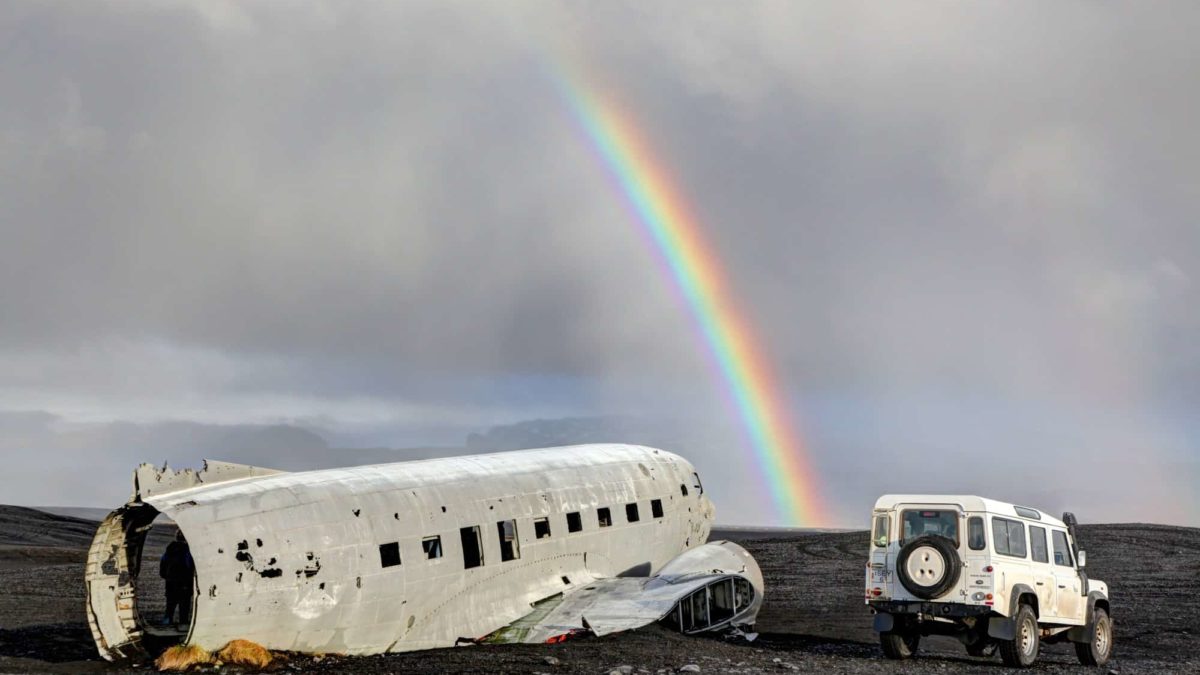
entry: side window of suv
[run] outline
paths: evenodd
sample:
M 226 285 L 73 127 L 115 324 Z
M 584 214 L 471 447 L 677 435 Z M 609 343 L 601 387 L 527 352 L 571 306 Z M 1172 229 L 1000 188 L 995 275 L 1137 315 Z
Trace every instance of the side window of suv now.
M 986 536 L 983 517 L 973 516 L 968 519 L 968 545 L 971 550 L 980 551 L 986 549 Z
M 1045 528 L 1029 525 L 1030 545 L 1032 556 L 1034 562 L 1047 563 L 1048 559 Z
M 873 546 L 882 548 L 887 546 L 889 541 L 889 516 L 886 514 L 880 514 L 875 516 L 872 534 L 872 540 Z
M 1052 535 L 1054 554 L 1054 561 L 1056 565 L 1070 567 L 1073 565 L 1070 549 L 1067 538 L 1066 533 L 1058 530 L 1052 530 Z
M 992 517 L 992 525 L 995 553 L 1021 558 L 1026 558 L 1027 553 L 1024 523 L 999 517 Z

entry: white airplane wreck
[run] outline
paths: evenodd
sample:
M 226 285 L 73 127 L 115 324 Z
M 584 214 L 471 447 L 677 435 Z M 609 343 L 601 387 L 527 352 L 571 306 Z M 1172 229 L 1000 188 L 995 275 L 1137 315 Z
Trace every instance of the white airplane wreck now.
M 659 622 L 687 634 L 752 627 L 763 599 L 763 577 L 753 557 L 731 542 L 706 542 L 715 512 L 691 463 L 674 454 L 653 448 L 625 445 L 587 445 L 292 473 L 222 462 L 207 462 L 199 472 L 142 465 L 135 471 L 133 498 L 100 524 L 89 553 L 86 572 L 88 620 L 100 655 L 111 661 L 144 654 L 149 640 L 165 638 L 214 650 L 234 639 L 250 640 L 272 650 L 360 655 L 447 647 L 466 642 L 555 642 L 578 633 L 603 635 Z M 159 513 L 170 517 L 186 535 L 195 564 L 194 599 L 190 625 L 175 635 L 139 614 L 136 585 L 146 533 Z

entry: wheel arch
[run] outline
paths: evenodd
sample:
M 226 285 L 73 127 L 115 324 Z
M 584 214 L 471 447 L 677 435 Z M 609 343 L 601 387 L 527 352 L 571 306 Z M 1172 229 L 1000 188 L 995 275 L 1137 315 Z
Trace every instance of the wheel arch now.
M 1087 643 L 1092 640 L 1095 629 L 1095 610 L 1100 607 L 1111 618 L 1111 610 L 1109 598 L 1098 591 L 1091 591 L 1088 596 L 1084 625 L 1072 627 L 1067 634 L 1068 640 L 1078 643 Z
M 1092 591 L 1088 597 L 1087 620 L 1088 624 L 1094 621 L 1094 612 L 1096 608 L 1103 609 L 1107 615 L 1111 618 L 1112 614 L 1110 602 L 1108 598 L 1097 591 Z
M 1025 584 L 1014 584 L 1010 591 L 1009 612 L 1009 617 L 1015 617 L 1021 604 L 1027 604 L 1031 606 L 1036 618 L 1040 619 L 1040 609 L 1038 596 L 1034 590 L 1029 586 Z

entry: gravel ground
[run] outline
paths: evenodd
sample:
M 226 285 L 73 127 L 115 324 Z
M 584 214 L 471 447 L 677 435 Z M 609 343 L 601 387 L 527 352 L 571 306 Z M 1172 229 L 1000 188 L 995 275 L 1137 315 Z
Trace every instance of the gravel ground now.
M 928 638 L 921 643 L 921 657 L 901 664 L 882 660 L 871 626 L 871 616 L 860 600 L 867 541 L 865 532 L 793 534 L 779 540 L 744 530 L 736 536 L 757 558 L 766 576 L 767 594 L 755 642 L 688 637 L 654 627 L 605 638 L 578 639 L 557 645 L 479 646 L 363 658 L 295 656 L 278 668 L 280 672 L 424 673 L 433 672 L 539 673 L 667 673 L 694 664 L 703 672 L 929 673 L 933 672 L 1002 673 L 998 657 L 972 660 L 953 639 Z M 1081 528 L 1081 542 L 1089 553 L 1089 572 L 1110 583 L 1116 629 L 1116 656 L 1104 670 L 1079 667 L 1071 645 L 1045 645 L 1035 672 L 1070 673 L 1200 673 L 1196 633 L 1200 616 L 1190 592 L 1200 575 L 1200 529 L 1145 525 L 1094 525 Z M 83 616 L 82 551 L 43 529 L 58 526 L 51 522 L 21 528 L 38 530 L 37 538 L 47 546 L 21 546 L 0 529 L 0 664 L 0 672 L 39 673 L 92 672 L 148 672 L 145 667 L 116 667 L 97 659 Z M 71 537 L 77 537 L 79 524 L 68 524 Z M 12 526 L 0 517 L 0 527 Z

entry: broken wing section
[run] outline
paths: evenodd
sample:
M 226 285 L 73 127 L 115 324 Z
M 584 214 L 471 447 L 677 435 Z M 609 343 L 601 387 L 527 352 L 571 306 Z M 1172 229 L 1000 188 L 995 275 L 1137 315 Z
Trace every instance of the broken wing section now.
M 165 465 L 160 469 L 151 464 L 146 463 L 141 465 L 134 471 L 134 491 L 130 502 L 138 502 L 154 497 L 202 485 L 208 485 L 246 478 L 285 473 L 278 470 L 228 462 L 205 460 L 203 469 L 198 472 L 190 468 L 177 471 Z
M 689 634 L 753 626 L 762 603 L 763 578 L 756 561 L 744 548 L 731 542 L 718 541 L 692 549 L 671 560 L 658 574 L 648 578 L 603 578 L 539 602 L 528 615 L 490 636 L 488 642 L 552 643 L 566 636 L 586 632 L 600 636 L 641 627 L 659 621 L 671 628 Z

